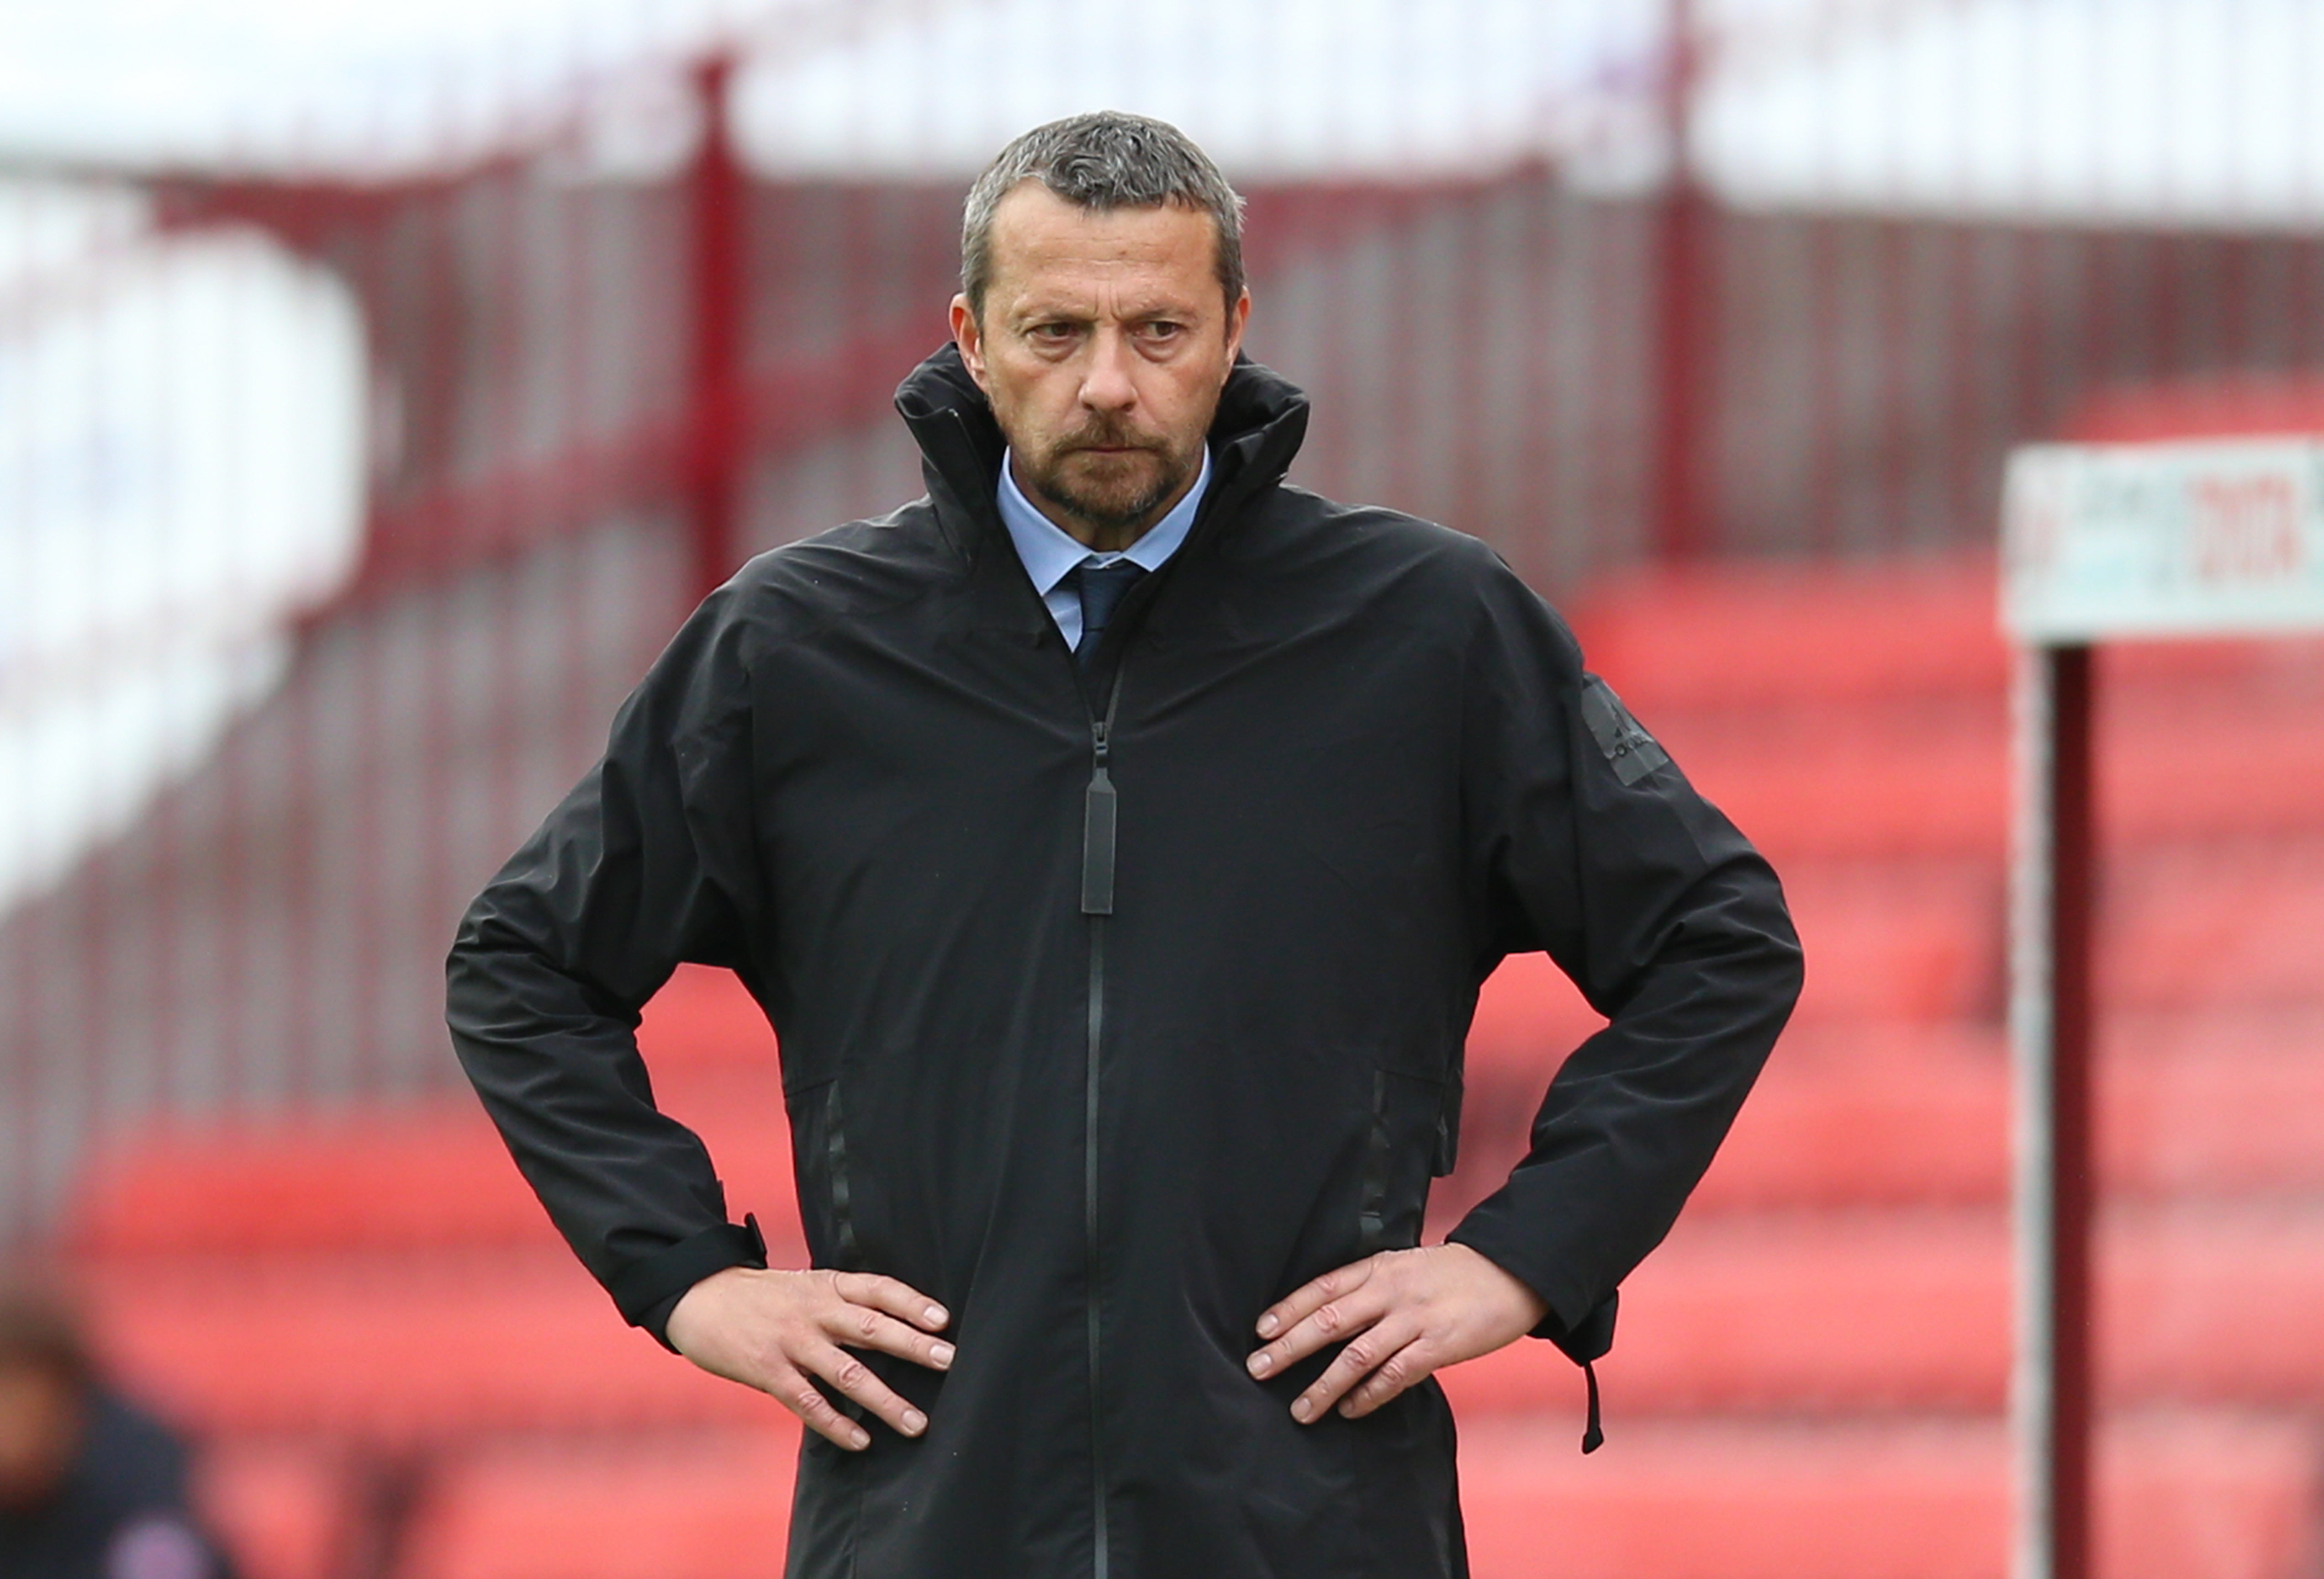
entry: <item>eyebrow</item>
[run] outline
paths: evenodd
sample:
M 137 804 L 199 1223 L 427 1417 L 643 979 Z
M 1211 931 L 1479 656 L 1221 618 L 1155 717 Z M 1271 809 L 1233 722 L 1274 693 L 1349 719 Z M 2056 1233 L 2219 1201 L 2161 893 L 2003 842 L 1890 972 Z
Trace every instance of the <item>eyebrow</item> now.
M 1010 312 L 1011 321 L 1023 323 L 1048 321 L 1093 322 L 1101 316 L 1111 316 L 1128 323 L 1161 319 L 1188 320 L 1200 318 L 1200 308 L 1190 302 L 1157 300 L 1115 315 L 1102 315 L 1083 305 L 1068 306 L 1051 303 L 1032 303 Z

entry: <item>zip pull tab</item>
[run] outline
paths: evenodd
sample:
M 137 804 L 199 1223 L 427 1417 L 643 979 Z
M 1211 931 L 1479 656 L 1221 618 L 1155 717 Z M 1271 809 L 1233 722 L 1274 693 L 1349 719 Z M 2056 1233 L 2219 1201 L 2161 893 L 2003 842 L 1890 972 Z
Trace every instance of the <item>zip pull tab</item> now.
M 1102 717 L 1092 717 L 1093 774 L 1085 791 L 1084 809 L 1082 914 L 1110 917 L 1114 911 L 1117 816 L 1116 793 L 1108 771 L 1111 742 L 1121 693 L 1122 669 L 1117 666 Z
M 1081 910 L 1084 915 L 1109 916 L 1113 912 L 1114 875 L 1117 825 L 1117 796 L 1108 772 L 1108 723 L 1093 722 L 1093 774 L 1084 794 L 1084 863 Z

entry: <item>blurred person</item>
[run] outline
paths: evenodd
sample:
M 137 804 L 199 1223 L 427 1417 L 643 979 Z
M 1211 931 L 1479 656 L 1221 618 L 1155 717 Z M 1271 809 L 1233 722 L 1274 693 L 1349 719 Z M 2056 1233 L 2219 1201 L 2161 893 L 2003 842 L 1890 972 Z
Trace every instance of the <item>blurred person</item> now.
M 198 1528 L 187 1504 L 187 1451 L 168 1428 L 103 1384 L 75 1323 L 60 1302 L 33 1290 L 0 1290 L 0 1579 L 227 1579 L 227 1565 Z
M 1308 420 L 1303 394 L 1245 356 L 1240 199 L 1202 151 L 1160 122 L 1107 113 L 1044 125 L 1004 149 L 968 194 L 953 341 L 905 381 L 896 403 L 924 453 L 925 498 L 755 559 L 700 607 L 617 716 L 604 756 L 473 903 L 448 960 L 448 1019 L 464 1067 L 552 1217 L 626 1316 L 708 1371 L 763 1390 L 806 1419 L 788 1559 L 791 1575 L 1396 1579 L 1465 1574 L 1452 1415 L 1433 1371 L 1535 1334 L 1587 1363 L 1609 1344 L 1618 1285 L 1663 1237 L 1720 1141 L 1797 996 L 1801 958 L 1775 874 L 1595 676 L 1561 619 L 1477 540 L 1384 509 L 1339 506 L 1284 480 Z M 633 1034 L 641 1006 L 685 960 L 733 967 L 777 1027 L 810 1270 L 769 1269 L 754 1223 L 733 1226 L 703 1144 L 656 1109 Z M 1463 1040 L 1480 983 L 1506 954 L 1547 951 L 1610 1021 L 1556 1072 L 1521 1164 L 1439 1244 L 1419 1242 L 1429 1181 L 1452 1166 Z

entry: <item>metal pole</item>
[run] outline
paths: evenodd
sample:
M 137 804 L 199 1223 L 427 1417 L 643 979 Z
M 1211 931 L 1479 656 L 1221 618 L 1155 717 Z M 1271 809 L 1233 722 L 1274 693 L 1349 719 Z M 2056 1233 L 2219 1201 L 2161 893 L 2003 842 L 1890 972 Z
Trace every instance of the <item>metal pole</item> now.
M 1666 47 L 1662 104 L 1670 169 L 1655 217 L 1654 298 L 1655 428 L 1651 486 L 1651 524 L 1655 550 L 1665 560 L 1694 557 L 1713 547 L 1709 462 L 1716 409 L 1716 274 L 1711 251 L 1712 216 L 1693 155 L 1692 110 L 1701 66 L 1699 34 L 1693 0 L 1666 0 Z
M 2094 1203 L 2091 1111 L 2091 918 L 2095 870 L 2092 763 L 2093 669 L 2088 645 L 2036 648 L 2022 655 L 2017 690 L 2020 845 L 2014 860 L 2012 999 L 2015 1113 L 2016 1345 L 2011 1403 L 2019 1475 L 2015 1579 L 2089 1579 L 2090 1550 L 2092 1371 L 2090 1249 Z
M 704 130 L 688 181 L 691 208 L 692 353 L 687 453 L 696 596 L 706 596 L 731 574 L 741 559 L 740 523 L 747 453 L 745 368 L 747 322 L 747 248 L 744 176 L 733 144 L 728 115 L 733 60 L 723 54 L 702 62 L 695 77 Z

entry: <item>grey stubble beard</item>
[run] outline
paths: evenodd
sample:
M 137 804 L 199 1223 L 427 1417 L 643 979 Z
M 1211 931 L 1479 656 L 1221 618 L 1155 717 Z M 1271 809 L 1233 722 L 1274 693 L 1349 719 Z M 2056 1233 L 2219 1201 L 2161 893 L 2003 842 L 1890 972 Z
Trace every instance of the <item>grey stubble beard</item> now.
M 1149 448 L 1145 452 L 1158 457 L 1162 466 L 1151 485 L 1119 503 L 1092 496 L 1068 480 L 1064 463 L 1073 449 L 1062 450 L 1046 466 L 1024 478 L 1037 494 L 1082 524 L 1102 531 L 1119 531 L 1151 522 L 1150 518 L 1190 481 L 1199 464 L 1195 457 L 1180 457 L 1163 449 Z M 1125 436 L 1106 433 L 1094 436 L 1077 436 L 1072 444 L 1076 448 L 1094 442 L 1118 441 Z

